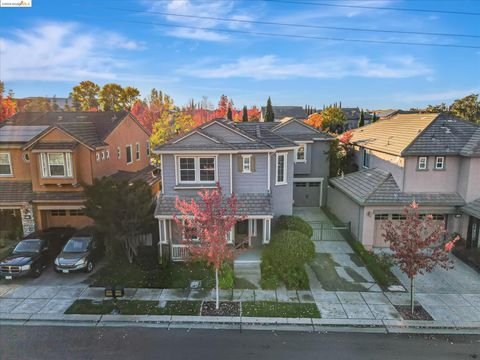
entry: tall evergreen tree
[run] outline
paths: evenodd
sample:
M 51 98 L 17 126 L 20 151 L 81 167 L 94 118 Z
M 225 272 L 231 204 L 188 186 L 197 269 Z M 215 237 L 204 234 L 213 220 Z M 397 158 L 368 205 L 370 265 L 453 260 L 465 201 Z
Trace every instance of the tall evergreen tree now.
M 358 127 L 363 127 L 365 124 L 364 115 L 363 108 L 360 113 L 359 121 L 358 123 Z
M 376 122 L 378 119 L 376 113 L 373 113 L 372 118 L 372 123 Z
M 272 105 L 270 97 L 269 97 L 267 101 L 265 116 L 265 122 L 273 122 L 274 120 L 274 114 Z
M 229 105 L 227 112 L 227 119 L 231 121 L 233 121 L 233 118 L 232 109 Z
M 248 122 L 248 111 L 247 106 L 245 106 L 243 107 L 242 116 L 242 122 Z

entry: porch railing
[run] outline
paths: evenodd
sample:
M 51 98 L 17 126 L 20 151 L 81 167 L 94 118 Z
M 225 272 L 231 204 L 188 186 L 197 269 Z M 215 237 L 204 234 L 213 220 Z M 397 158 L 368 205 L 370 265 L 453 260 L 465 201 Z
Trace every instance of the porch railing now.
M 172 250 L 171 259 L 174 261 L 184 261 L 188 255 L 188 246 L 183 244 L 172 244 Z

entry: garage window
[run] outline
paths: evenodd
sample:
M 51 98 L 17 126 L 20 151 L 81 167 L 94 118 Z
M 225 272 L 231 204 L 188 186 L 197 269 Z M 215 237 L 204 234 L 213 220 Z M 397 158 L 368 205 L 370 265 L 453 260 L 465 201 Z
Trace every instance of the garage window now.
M 294 184 L 296 185 L 294 186 L 299 187 L 306 187 L 307 183 L 305 182 L 298 182 Z
M 445 220 L 445 218 L 443 214 L 432 214 L 432 219 L 435 220 Z
M 392 214 L 392 220 L 406 220 L 406 216 L 402 214 Z
M 375 216 L 375 220 L 388 220 L 389 216 L 388 214 L 376 214 Z
M 70 216 L 83 216 L 85 215 L 84 210 L 85 209 L 73 209 L 69 211 Z
M 66 216 L 66 210 L 62 209 L 54 209 L 56 210 L 51 210 L 50 212 L 51 216 Z
M 309 187 L 318 187 L 320 186 L 320 182 L 311 182 L 310 184 L 309 182 Z

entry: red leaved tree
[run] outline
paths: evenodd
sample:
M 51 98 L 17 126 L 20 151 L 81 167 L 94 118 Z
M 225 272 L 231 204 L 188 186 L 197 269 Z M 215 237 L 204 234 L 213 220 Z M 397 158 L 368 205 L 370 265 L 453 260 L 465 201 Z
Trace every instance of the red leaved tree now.
M 445 269 L 453 269 L 453 264 L 449 259 L 447 253 L 451 248 L 450 243 L 456 241 L 456 238 L 445 244 L 443 239 L 446 232 L 444 224 L 436 225 L 433 221 L 432 215 L 421 216 L 418 212 L 418 205 L 414 200 L 409 206 L 404 209 L 405 220 L 400 221 L 395 224 L 391 221 L 386 221 L 383 227 L 384 232 L 383 234 L 385 241 L 389 243 L 390 248 L 393 253 L 392 257 L 393 261 L 410 280 L 410 291 L 411 309 L 412 315 L 414 312 L 414 279 L 416 275 L 432 271 L 436 266 L 440 266 Z
M 3 82 L 0 81 L 0 122 L 5 121 L 3 120 L 7 119 L 15 114 L 17 110 L 17 106 L 16 102 L 13 98 L 13 92 L 10 90 L 6 98 L 4 95 L 4 86 Z
M 230 232 L 234 226 L 242 217 L 238 215 L 237 199 L 234 193 L 229 197 L 223 197 L 221 185 L 217 182 L 217 188 L 212 190 L 206 190 L 198 193 L 201 201 L 197 202 L 192 198 L 190 202 L 181 200 L 177 196 L 176 203 L 176 207 L 182 215 L 178 216 L 174 215 L 174 219 L 183 236 L 185 244 L 187 244 L 191 260 L 200 260 L 207 261 L 208 265 L 213 267 L 215 271 L 216 293 L 216 308 L 219 309 L 219 271 L 223 263 L 233 259 L 235 255 L 235 251 L 233 247 L 228 244 L 228 237 Z

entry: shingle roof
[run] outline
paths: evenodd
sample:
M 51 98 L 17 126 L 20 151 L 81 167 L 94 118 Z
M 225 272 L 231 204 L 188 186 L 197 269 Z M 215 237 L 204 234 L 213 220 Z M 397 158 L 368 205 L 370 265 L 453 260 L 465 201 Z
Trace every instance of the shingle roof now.
M 238 215 L 266 215 L 270 216 L 273 215 L 271 205 L 271 197 L 267 194 L 248 193 L 237 195 L 238 203 Z M 179 211 L 175 208 L 176 196 L 167 196 L 163 195 L 158 198 L 154 216 L 173 216 L 173 214 L 180 215 Z M 190 201 L 192 198 L 200 204 L 202 203 L 200 197 L 197 195 L 192 197 L 190 196 L 184 199 Z
M 480 198 L 479 198 L 475 200 L 462 207 L 461 210 L 465 213 L 480 219 Z
M 380 121 L 352 130 L 352 137 L 351 142 L 358 145 L 369 149 L 376 150 L 396 155 L 401 155 L 404 150 L 434 121 L 438 114 L 398 114 L 388 119 Z
M 275 120 L 276 119 L 280 119 L 288 117 L 302 119 L 306 119 L 308 116 L 302 106 L 272 106 Z M 266 111 L 266 107 L 261 107 L 261 111 L 264 117 Z
M 22 112 L 17 113 L 5 121 L 5 125 L 10 126 L 36 126 L 57 127 L 73 136 L 80 141 L 93 148 L 105 145 L 104 140 L 123 119 L 130 114 L 124 110 L 122 111 L 90 112 Z
M 64 191 L 60 192 L 59 191 L 55 192 L 48 191 L 42 192 L 33 192 L 31 182 L 15 181 L 2 181 L 0 184 L 0 203 L 17 203 L 35 201 L 46 201 L 57 200 L 61 201 L 78 200 L 86 199 L 84 193 L 80 191 L 76 191 L 68 192 Z
M 73 150 L 78 144 L 78 142 L 74 141 L 70 142 L 37 142 L 33 147 L 33 149 L 38 150 Z
M 441 114 L 403 151 L 403 155 L 457 155 L 461 154 L 467 156 L 480 155 L 480 126 L 474 124 L 454 117 L 446 114 Z
M 143 169 L 136 172 L 119 171 L 109 176 L 113 180 L 118 182 L 127 181 L 130 183 L 132 183 L 138 180 L 143 180 L 147 182 L 150 186 L 160 181 L 161 180 L 159 170 L 155 166 L 149 165 Z
M 360 108 L 356 107 L 357 108 L 341 108 L 341 110 L 344 114 L 347 119 L 347 121 L 358 121 L 360 117 L 361 112 Z M 369 120 L 371 117 L 371 115 L 367 112 L 364 111 L 364 118 L 365 120 Z
M 388 172 L 380 169 L 374 168 L 355 172 L 344 176 L 330 179 L 330 184 L 351 198 L 357 203 L 363 205 L 406 205 L 415 200 L 421 205 L 456 206 L 460 206 L 466 203 L 458 193 L 438 193 L 434 192 L 416 193 L 409 193 L 401 192 L 392 175 Z

